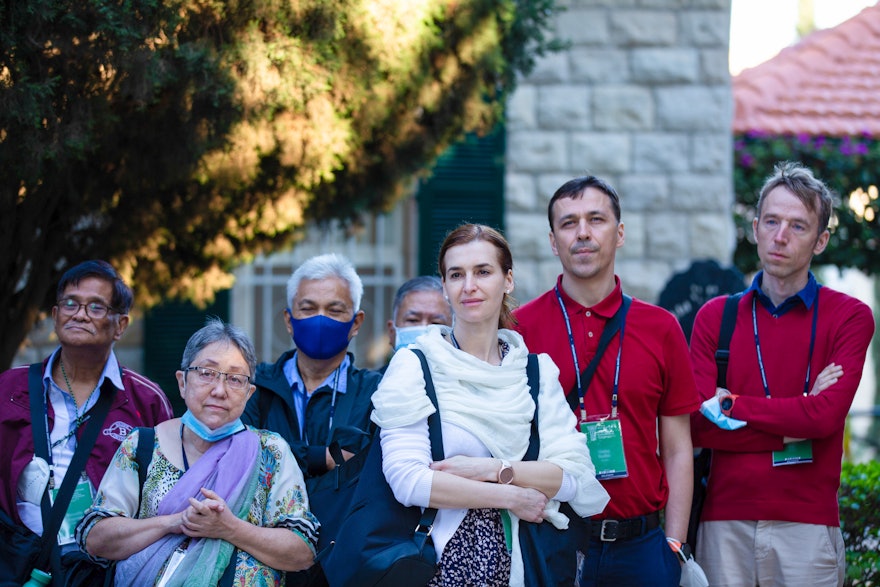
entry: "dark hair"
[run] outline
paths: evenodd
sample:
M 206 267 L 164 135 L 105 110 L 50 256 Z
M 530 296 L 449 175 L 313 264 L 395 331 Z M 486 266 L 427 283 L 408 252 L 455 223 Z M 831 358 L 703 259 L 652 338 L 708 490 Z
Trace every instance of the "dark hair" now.
M 620 199 L 618 194 L 614 188 L 604 180 L 597 177 L 588 175 L 572 179 L 568 181 L 556 190 L 549 202 L 547 211 L 550 228 L 553 232 L 553 209 L 554 205 L 559 199 L 566 198 L 581 198 L 586 190 L 591 187 L 598 189 L 608 196 L 618 224 L 621 219 L 621 212 Z
M 817 237 L 824 231 L 828 229 L 834 202 L 834 193 L 827 187 L 825 183 L 815 177 L 812 171 L 798 162 L 778 162 L 774 167 L 774 173 L 767 178 L 759 193 L 759 197 L 756 206 L 756 217 L 760 219 L 762 206 L 767 195 L 771 191 L 777 187 L 784 186 L 801 201 L 808 210 L 817 214 L 819 222 Z
M 505 274 L 513 268 L 512 256 L 509 245 L 500 232 L 488 226 L 479 224 L 463 224 L 448 233 L 440 248 L 438 259 L 438 267 L 443 280 L 445 280 L 445 255 L 448 250 L 456 246 L 467 244 L 477 241 L 487 241 L 496 248 L 500 266 Z M 499 328 L 508 328 L 516 323 L 511 312 L 517 305 L 511 294 L 505 293 L 499 318 Z
M 89 260 L 81 263 L 67 270 L 62 276 L 57 286 L 56 299 L 61 299 L 67 287 L 77 285 L 86 278 L 93 277 L 104 280 L 110 283 L 113 289 L 113 293 L 110 302 L 112 309 L 123 315 L 128 314 L 133 304 L 133 292 L 116 271 L 108 262 L 101 260 Z
M 441 279 L 435 276 L 424 275 L 412 278 L 403 283 L 398 289 L 393 300 L 391 320 L 396 321 L 397 312 L 405 297 L 411 293 L 420 291 L 439 292 L 442 296 L 442 284 Z

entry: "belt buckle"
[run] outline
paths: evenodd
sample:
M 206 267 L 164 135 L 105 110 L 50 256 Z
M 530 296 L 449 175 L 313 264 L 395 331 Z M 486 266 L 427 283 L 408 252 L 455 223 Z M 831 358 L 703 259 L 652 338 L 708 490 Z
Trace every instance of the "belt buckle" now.
M 615 542 L 618 538 L 619 521 L 610 519 L 602 520 L 599 539 L 604 542 Z

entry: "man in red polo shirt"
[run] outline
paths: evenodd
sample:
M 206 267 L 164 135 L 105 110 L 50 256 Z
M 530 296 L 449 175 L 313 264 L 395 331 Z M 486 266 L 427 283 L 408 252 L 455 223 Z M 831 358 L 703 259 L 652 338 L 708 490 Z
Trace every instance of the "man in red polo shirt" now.
M 845 576 L 845 548 L 840 528 L 837 493 L 839 488 L 846 416 L 857 390 L 875 324 L 870 307 L 856 299 L 818 283 L 810 269 L 812 258 L 826 248 L 834 198 L 826 185 L 799 163 L 780 163 L 760 191 L 753 231 L 762 268 L 738 302 L 737 318 L 730 342 L 726 389 L 717 388 L 715 358 L 725 298 L 716 298 L 706 303 L 696 315 L 691 343 L 692 364 L 706 415 L 693 415 L 694 443 L 713 450 L 710 476 L 699 530 L 698 551 L 711 585 L 843 585 Z
M 560 382 L 579 420 L 600 480 L 612 499 L 602 514 L 586 521 L 580 550 L 584 556 L 578 568 L 579 585 L 654 586 L 678 586 L 682 569 L 672 547 L 685 542 L 692 494 L 693 451 L 690 434 L 689 416 L 699 405 L 685 337 L 675 317 L 664 309 L 624 295 L 614 269 L 616 251 L 625 243 L 617 191 L 601 179 L 590 176 L 572 179 L 557 190 L 548 204 L 551 248 L 563 266 L 555 287 L 514 312 L 519 330 L 531 351 L 548 353 L 560 369 Z M 665 530 L 659 526 L 659 512 L 665 508 Z

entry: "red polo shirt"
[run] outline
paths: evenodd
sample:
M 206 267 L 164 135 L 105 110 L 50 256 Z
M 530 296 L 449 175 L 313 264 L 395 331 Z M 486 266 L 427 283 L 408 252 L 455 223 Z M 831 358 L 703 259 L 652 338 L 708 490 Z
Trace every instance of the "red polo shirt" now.
M 686 338 L 672 313 L 634 298 L 626 318 L 620 366 L 618 408 L 629 476 L 622 479 L 608 480 L 601 482 L 612 498 L 600 517 L 627 518 L 658 511 L 666 505 L 668 486 L 659 455 L 657 417 L 689 414 L 698 408 L 699 403 L 690 363 Z M 518 309 L 514 314 L 518 322 L 516 329 L 523 336 L 530 351 L 549 354 L 560 370 L 560 383 L 568 395 L 577 394 L 575 369 L 565 321 L 555 291 L 552 289 Z M 560 275 L 557 285 L 569 317 L 579 369 L 583 371 L 595 354 L 603 328 L 622 303 L 622 292 L 619 277 L 612 293 L 593 307 L 584 307 L 568 296 L 562 288 Z M 585 392 L 585 406 L 588 415 L 610 414 L 616 357 L 619 349 L 619 336 L 615 336 L 604 353 L 590 386 Z M 574 411 L 580 417 L 579 408 Z

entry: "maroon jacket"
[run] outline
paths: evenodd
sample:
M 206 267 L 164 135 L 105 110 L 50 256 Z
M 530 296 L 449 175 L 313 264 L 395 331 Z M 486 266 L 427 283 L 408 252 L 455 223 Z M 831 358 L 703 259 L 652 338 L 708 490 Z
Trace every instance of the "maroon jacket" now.
M 127 434 L 135 427 L 145 426 L 152 427 L 174 416 L 168 399 L 157 384 L 127 368 L 122 368 L 123 391 L 117 390 L 102 430 L 99 434 L 86 465 L 86 471 L 94 487 L 98 487 L 103 476 L 118 447 Z M 18 480 L 24 468 L 34 456 L 34 449 L 28 383 L 28 365 L 8 370 L 0 375 L 0 466 L 0 508 L 20 524 L 16 505 L 16 493 Z M 50 403 L 47 407 L 49 428 L 54 425 L 54 412 Z M 81 426 L 77 433 L 80 437 L 86 426 Z M 43 371 L 48 363 L 48 358 L 43 361 Z

